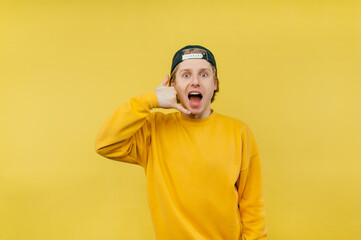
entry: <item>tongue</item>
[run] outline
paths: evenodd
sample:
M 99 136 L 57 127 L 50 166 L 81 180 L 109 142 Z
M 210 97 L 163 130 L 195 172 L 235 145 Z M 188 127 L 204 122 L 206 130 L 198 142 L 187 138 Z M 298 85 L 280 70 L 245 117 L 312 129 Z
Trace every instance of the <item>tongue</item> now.
M 201 103 L 201 98 L 197 96 L 190 96 L 190 103 L 191 107 L 198 107 Z

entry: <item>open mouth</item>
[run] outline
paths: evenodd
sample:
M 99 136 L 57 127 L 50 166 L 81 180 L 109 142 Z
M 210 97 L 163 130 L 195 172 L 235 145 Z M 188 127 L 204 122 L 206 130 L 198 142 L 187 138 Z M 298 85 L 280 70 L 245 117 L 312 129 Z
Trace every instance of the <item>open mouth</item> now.
M 201 100 L 203 97 L 201 93 L 195 92 L 190 92 L 188 95 L 189 100 L 196 99 L 197 99 Z
M 188 95 L 188 97 L 190 101 L 191 105 L 195 107 L 199 105 L 203 97 L 201 93 L 197 92 L 190 92 Z

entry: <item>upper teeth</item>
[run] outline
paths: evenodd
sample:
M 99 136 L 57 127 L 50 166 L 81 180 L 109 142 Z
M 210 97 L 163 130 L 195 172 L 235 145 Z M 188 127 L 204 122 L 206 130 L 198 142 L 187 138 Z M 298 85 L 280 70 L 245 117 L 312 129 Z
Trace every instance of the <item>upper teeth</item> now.
M 194 92 L 190 92 L 190 95 L 198 95 L 200 93 Z

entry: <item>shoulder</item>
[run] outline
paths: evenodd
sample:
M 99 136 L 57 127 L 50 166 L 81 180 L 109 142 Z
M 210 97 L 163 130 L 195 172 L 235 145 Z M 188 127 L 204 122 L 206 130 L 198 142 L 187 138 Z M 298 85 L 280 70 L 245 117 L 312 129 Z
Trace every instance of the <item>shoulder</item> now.
M 163 122 L 168 123 L 166 122 L 172 121 L 172 122 L 178 119 L 179 119 L 177 115 L 179 114 L 176 112 L 169 113 L 165 113 L 157 111 L 150 113 L 149 117 L 152 122 L 159 123 Z
M 242 131 L 243 130 L 249 131 L 250 129 L 248 125 L 243 121 L 239 119 L 232 117 L 217 113 L 215 113 L 215 116 L 217 121 L 222 122 L 222 124 L 226 124 L 229 126 L 233 126 L 231 127 L 237 128 Z

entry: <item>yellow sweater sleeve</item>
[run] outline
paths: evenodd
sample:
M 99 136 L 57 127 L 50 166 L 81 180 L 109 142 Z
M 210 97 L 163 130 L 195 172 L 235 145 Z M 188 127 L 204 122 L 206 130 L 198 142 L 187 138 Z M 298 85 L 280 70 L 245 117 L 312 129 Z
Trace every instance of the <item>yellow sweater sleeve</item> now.
M 150 123 L 149 118 L 151 109 L 159 106 L 157 97 L 154 91 L 131 98 L 129 103 L 119 106 L 115 113 L 105 122 L 99 131 L 96 139 L 95 148 L 96 152 L 105 157 L 111 159 L 140 165 L 145 167 L 148 151 L 148 147 L 151 140 L 150 137 Z
M 265 240 L 267 237 L 267 232 L 265 222 L 265 214 L 264 203 L 262 193 L 262 187 L 261 168 L 259 155 L 256 143 L 253 135 L 249 128 L 246 128 L 242 134 L 243 143 L 242 150 L 242 168 L 238 182 L 239 203 L 239 207 L 243 228 L 242 235 L 244 240 Z

